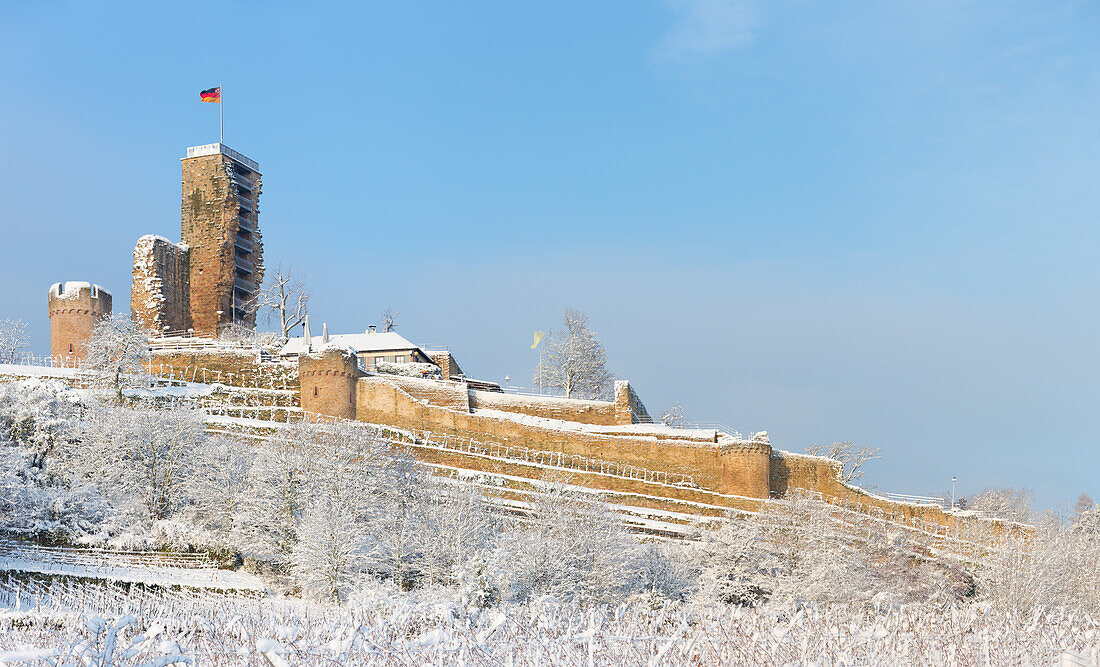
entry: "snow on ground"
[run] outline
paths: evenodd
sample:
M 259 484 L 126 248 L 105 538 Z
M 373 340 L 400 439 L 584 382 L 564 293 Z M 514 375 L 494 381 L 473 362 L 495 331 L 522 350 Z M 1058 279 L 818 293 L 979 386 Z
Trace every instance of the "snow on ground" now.
M 68 378 L 74 378 L 80 376 L 82 371 L 71 368 L 58 368 L 46 366 L 7 364 L 0 364 L 0 376 L 37 377 Z
M 919 665 L 1057 664 L 1096 664 L 1100 654 L 1100 625 L 1095 619 L 1066 612 L 1019 615 L 997 612 L 982 606 L 943 610 L 884 610 L 871 615 L 836 607 L 807 607 L 789 614 L 756 608 L 652 604 L 648 599 L 584 610 L 545 598 L 526 604 L 476 608 L 441 590 L 407 594 L 376 583 L 342 607 L 290 600 L 128 589 L 109 584 L 40 583 L 0 579 L 0 664 L 75 664 L 160 665 L 182 662 L 205 665 L 312 665 L 719 665 Z
M 262 591 L 266 588 L 259 578 L 246 573 L 211 568 L 201 569 L 158 567 L 124 567 L 113 565 L 95 565 L 52 562 L 48 560 L 32 560 L 4 557 L 0 557 L 0 571 L 9 571 L 80 577 L 163 586 L 184 586 L 204 588 Z

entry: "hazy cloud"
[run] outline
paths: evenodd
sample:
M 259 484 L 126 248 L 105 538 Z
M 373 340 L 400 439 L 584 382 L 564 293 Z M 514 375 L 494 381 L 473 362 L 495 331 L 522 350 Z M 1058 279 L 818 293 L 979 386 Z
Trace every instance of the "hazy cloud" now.
M 665 0 L 676 16 L 674 23 L 658 45 L 657 52 L 659 56 L 673 59 L 714 56 L 752 41 L 761 22 L 759 0 Z

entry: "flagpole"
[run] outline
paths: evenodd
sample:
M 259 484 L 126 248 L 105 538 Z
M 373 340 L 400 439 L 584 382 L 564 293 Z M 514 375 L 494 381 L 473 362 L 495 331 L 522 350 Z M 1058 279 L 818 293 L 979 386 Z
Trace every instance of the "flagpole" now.
M 219 144 L 224 143 L 224 101 L 224 94 L 221 81 L 219 83 Z

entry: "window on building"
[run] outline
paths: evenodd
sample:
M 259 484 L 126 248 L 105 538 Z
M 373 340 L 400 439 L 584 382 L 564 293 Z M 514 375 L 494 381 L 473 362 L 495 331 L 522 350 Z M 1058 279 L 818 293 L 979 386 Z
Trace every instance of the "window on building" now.
M 378 356 L 374 358 L 374 360 L 375 368 L 380 363 L 386 362 L 385 361 L 385 357 L 383 356 Z
M 400 356 L 395 356 L 393 360 L 394 360 L 395 363 L 402 363 L 405 361 L 405 357 L 398 355 Z

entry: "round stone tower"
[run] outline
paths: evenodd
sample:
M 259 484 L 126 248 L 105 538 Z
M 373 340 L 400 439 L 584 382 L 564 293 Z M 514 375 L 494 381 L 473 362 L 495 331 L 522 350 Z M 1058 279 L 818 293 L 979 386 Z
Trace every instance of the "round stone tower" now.
M 85 353 L 85 347 L 97 322 L 112 315 L 112 294 L 100 286 L 86 282 L 70 281 L 51 285 L 48 296 L 48 311 L 50 320 L 51 354 L 55 356 L 73 360 L 83 360 Z
M 721 447 L 718 454 L 720 477 L 718 487 L 718 492 L 767 499 L 770 495 L 771 460 L 772 450 L 766 436 L 741 441 Z
M 358 359 L 352 350 L 334 347 L 324 347 L 317 351 L 311 352 L 305 351 L 299 355 L 300 405 L 305 412 L 352 420 L 356 419 L 356 393 L 358 377 Z

